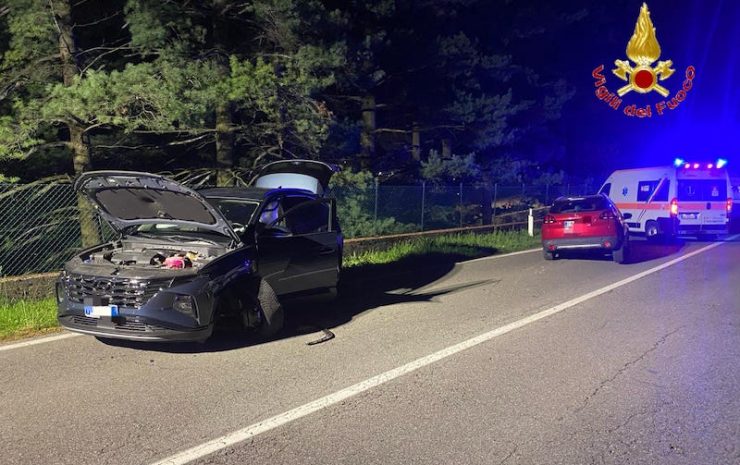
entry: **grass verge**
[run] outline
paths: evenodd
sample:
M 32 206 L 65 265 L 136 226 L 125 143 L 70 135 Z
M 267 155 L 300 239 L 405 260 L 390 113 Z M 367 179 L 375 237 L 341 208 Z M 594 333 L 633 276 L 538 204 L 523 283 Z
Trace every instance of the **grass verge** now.
M 490 233 L 475 234 L 471 233 L 462 233 L 431 237 L 420 237 L 397 243 L 384 250 L 371 250 L 345 256 L 343 262 L 344 266 L 348 268 L 360 267 L 368 265 L 376 265 L 387 264 L 411 257 L 433 254 L 447 254 L 471 259 L 496 254 L 506 253 L 538 247 L 541 243 L 540 236 L 529 237 L 525 231 L 498 231 Z
M 56 306 L 54 297 L 38 300 L 0 300 L 0 340 L 16 339 L 22 337 L 50 331 L 51 328 L 57 327 L 56 312 Z
M 529 237 L 524 231 L 497 231 L 499 232 L 477 234 L 469 233 L 462 233 L 432 237 L 420 237 L 397 243 L 385 250 L 371 250 L 356 254 L 352 254 L 344 257 L 344 266 L 358 276 L 374 267 L 396 263 L 404 266 L 409 265 L 414 266 L 414 259 L 427 256 L 434 260 L 444 256 L 455 261 L 529 249 L 541 245 L 539 236 Z M 0 341 L 14 339 L 54 331 L 57 327 L 55 298 L 47 298 L 39 300 L 0 300 Z M 424 266 L 424 262 L 416 262 L 420 266 Z

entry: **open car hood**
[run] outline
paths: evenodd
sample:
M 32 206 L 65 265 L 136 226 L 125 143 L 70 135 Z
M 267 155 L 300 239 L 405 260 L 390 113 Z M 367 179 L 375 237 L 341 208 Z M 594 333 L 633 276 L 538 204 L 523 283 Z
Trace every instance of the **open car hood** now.
M 294 188 L 308 190 L 318 195 L 323 195 L 333 174 L 340 170 L 337 166 L 313 160 L 284 160 L 270 163 L 263 167 L 256 178 L 254 183 L 255 187 L 275 189 L 276 188 Z
M 95 207 L 98 213 L 121 233 L 128 227 L 147 224 L 167 224 L 183 226 L 191 226 L 218 233 L 240 242 L 239 238 L 223 215 L 196 192 L 166 177 L 150 173 L 119 171 L 93 171 L 82 174 L 75 182 L 75 191 L 86 195 Z

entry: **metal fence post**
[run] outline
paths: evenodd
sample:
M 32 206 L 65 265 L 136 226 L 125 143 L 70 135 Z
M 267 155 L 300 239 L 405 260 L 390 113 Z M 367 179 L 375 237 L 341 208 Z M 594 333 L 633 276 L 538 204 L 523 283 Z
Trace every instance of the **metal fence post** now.
M 463 223 L 463 184 L 464 183 L 460 182 L 459 187 L 459 227 L 461 227 L 462 229 Z
M 425 190 L 426 182 L 422 180 L 422 189 L 421 210 L 421 231 L 424 231 L 424 224 L 425 204 L 425 198 L 426 188 Z
M 493 201 L 492 210 L 492 223 L 493 225 L 496 215 L 496 209 L 497 195 L 498 185 L 496 182 L 494 185 Z
M 379 181 L 376 177 L 374 181 L 375 187 L 374 209 L 374 221 L 376 221 L 377 223 L 378 215 L 379 191 Z

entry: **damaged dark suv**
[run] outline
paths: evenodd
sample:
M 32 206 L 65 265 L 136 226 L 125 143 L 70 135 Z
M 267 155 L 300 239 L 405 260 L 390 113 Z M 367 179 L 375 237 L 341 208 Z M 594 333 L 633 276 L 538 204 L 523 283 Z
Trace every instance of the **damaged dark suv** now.
M 338 224 L 334 200 L 325 195 L 328 182 L 337 167 L 316 161 L 298 160 L 274 162 L 265 166 L 251 188 L 218 188 L 195 191 L 163 176 L 134 172 L 91 172 L 82 174 L 74 188 L 89 198 L 99 214 L 119 235 L 118 239 L 83 251 L 66 263 L 56 285 L 59 323 L 66 329 L 99 337 L 147 341 L 202 341 L 211 336 L 215 324 L 225 317 L 270 338 L 282 328 L 284 316 L 281 301 L 289 296 L 336 291 L 342 262 L 343 237 Z

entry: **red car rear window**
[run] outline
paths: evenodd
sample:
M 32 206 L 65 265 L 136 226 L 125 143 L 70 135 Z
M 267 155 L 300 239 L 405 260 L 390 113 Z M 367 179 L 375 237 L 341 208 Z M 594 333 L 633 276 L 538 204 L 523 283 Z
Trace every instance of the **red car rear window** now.
M 587 198 L 556 200 L 550 210 L 550 213 L 556 213 L 592 212 L 607 209 L 609 206 L 607 200 L 603 197 L 587 197 Z

